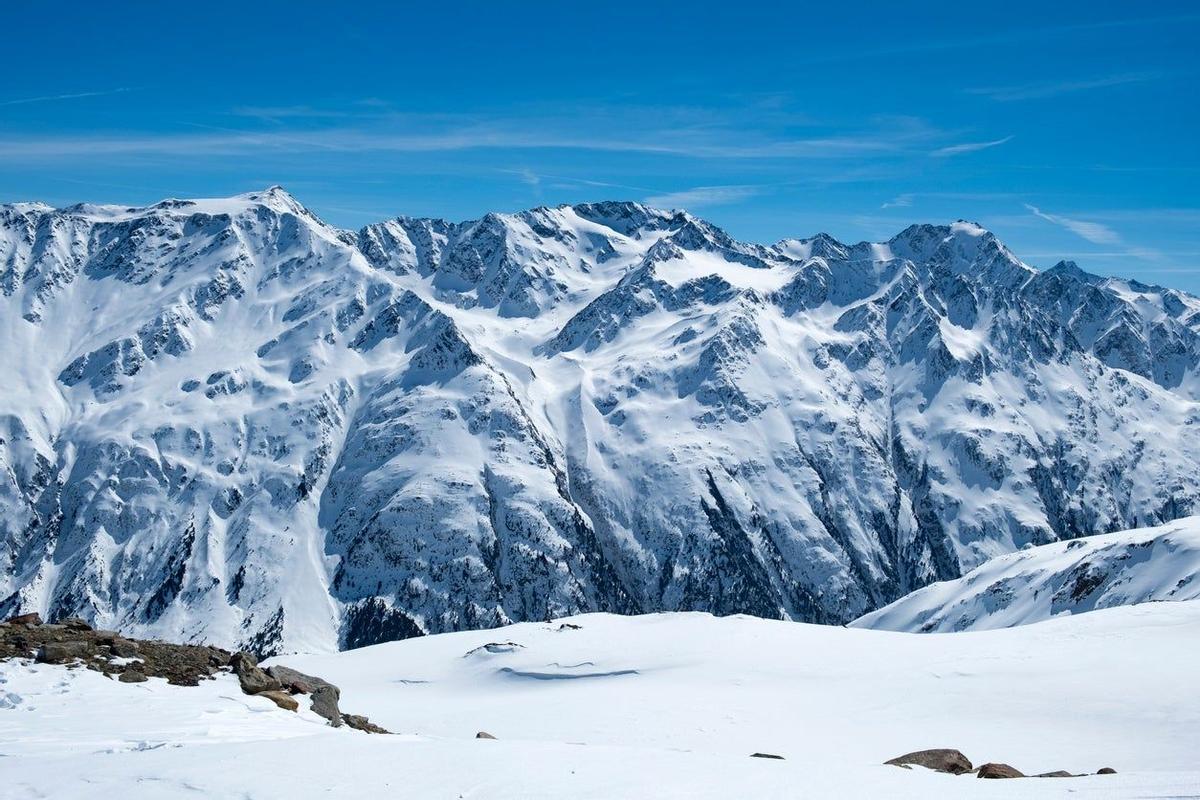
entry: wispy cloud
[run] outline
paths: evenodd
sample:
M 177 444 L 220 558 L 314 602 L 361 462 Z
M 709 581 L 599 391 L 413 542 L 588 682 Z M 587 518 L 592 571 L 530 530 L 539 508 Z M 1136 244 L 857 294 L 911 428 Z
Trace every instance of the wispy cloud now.
M 250 155 L 265 151 L 294 152 L 337 150 L 349 152 L 443 152 L 479 149 L 546 149 L 634 153 L 709 159 L 843 159 L 902 154 L 915 135 L 925 139 L 929 134 L 889 133 L 803 138 L 754 137 L 750 131 L 699 126 L 691 128 L 650 127 L 626 132 L 595 131 L 566 123 L 535 126 L 522 120 L 506 120 L 495 123 L 484 121 L 450 125 L 415 122 L 399 130 L 372 128 L 246 131 L 203 125 L 192 125 L 212 132 L 204 135 L 170 134 L 0 137 L 0 158 L 18 159 L 37 158 L 48 159 L 98 155 Z
M 1121 242 L 1120 236 L 1112 229 L 1102 224 L 1048 213 L 1031 204 L 1025 204 L 1026 209 L 1030 211 L 1035 216 L 1064 228 L 1084 239 L 1095 244 L 1117 244 Z
M 933 151 L 929 154 L 935 157 L 949 157 L 983 150 L 1002 145 L 1015 138 L 1011 135 L 1000 139 L 981 142 L 964 143 L 943 147 Z
M 998 87 L 967 88 L 966 93 L 988 97 L 993 100 L 1003 102 L 1049 98 L 1072 93 L 1144 82 L 1161 77 L 1161 73 L 1148 72 L 1111 75 L 1089 79 L 1031 83 L 1027 84 Z
M 292 119 L 329 119 L 347 117 L 347 112 L 330 109 L 320 109 L 305 105 L 294 105 L 290 106 L 242 106 L 232 109 L 231 113 L 236 116 L 247 117 L 277 123 Z
M 912 193 L 899 195 L 891 200 L 883 203 L 880 207 L 881 209 L 896 208 L 907 208 L 912 207 L 915 197 Z
M 114 95 L 135 91 L 135 87 L 120 87 L 106 90 L 38 96 L 0 101 L 0 106 L 11 106 L 54 101 L 58 101 Z
M 703 186 L 655 195 L 645 198 L 647 205 L 669 208 L 698 208 L 735 203 L 759 194 L 762 187 L 746 185 L 727 185 L 725 186 Z

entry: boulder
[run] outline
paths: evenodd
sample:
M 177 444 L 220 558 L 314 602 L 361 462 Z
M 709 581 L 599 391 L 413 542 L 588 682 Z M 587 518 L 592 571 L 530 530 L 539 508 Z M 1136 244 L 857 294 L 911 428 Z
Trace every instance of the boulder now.
M 64 626 L 67 630 L 74 631 L 92 631 L 92 626 L 80 617 L 68 617 L 58 621 L 58 624 Z
M 118 680 L 124 683 L 135 683 L 146 682 L 148 679 L 146 675 L 140 671 L 135 669 L 131 669 L 125 671 L 120 674 Z
M 1097 775 L 1117 774 L 1117 772 L 1114 768 L 1106 767 L 1097 771 Z
M 311 709 L 320 716 L 328 720 L 329 724 L 334 727 L 339 727 L 343 724 L 342 715 L 338 706 L 340 692 L 337 687 L 330 684 L 316 688 L 311 695 Z
M 945 748 L 916 751 L 888 760 L 884 764 L 906 767 L 913 765 L 921 766 L 935 771 L 957 775 L 969 772 L 973 769 L 970 760 L 958 750 Z
M 1033 777 L 1050 778 L 1077 777 L 1073 774 L 1064 770 L 1059 770 L 1050 772 L 1040 773 Z
M 69 640 L 58 642 L 46 642 L 37 650 L 36 659 L 40 663 L 61 664 L 80 659 L 87 659 L 94 653 L 92 642 Z
M 755 758 L 771 759 L 780 760 L 785 760 L 783 756 L 775 754 L 764 753 L 760 752 L 752 753 L 750 757 Z
M 495 736 L 485 731 L 478 731 L 475 737 L 477 739 L 496 740 Z
M 11 617 L 7 620 L 7 624 L 16 625 L 28 625 L 39 626 L 43 624 L 43 620 L 37 612 L 33 612 L 24 614 Z
M 287 691 L 281 690 L 267 690 L 258 693 L 258 696 L 264 697 L 271 700 L 280 708 L 294 712 L 298 711 L 299 703 Z
M 359 715 L 345 714 L 342 719 L 348 727 L 357 730 L 372 734 L 389 734 L 389 731 L 371 722 L 367 717 Z
M 977 778 L 999 779 L 1010 778 L 1021 778 L 1026 776 L 1023 773 L 1009 765 L 1001 763 L 988 763 L 981 766 L 978 770 Z
M 332 684 L 320 678 L 308 675 L 287 667 L 279 665 L 268 667 L 266 671 L 273 678 L 279 681 L 282 687 L 295 694 L 311 694 L 315 689 L 325 686 L 338 688 Z
M 138 646 L 135 642 L 119 637 L 114 637 L 109 645 L 110 649 L 114 656 L 121 658 L 136 658 L 139 654 Z
M 239 652 L 234 654 L 230 661 L 232 667 L 239 680 L 242 690 L 247 694 L 258 694 L 262 692 L 278 690 L 282 688 L 280 682 L 261 669 L 252 655 L 244 652 Z

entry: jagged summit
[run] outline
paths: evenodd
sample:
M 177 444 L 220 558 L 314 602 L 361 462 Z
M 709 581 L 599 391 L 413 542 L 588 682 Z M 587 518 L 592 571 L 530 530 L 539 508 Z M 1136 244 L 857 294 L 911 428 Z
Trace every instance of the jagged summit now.
M 704 610 L 826 622 L 846 622 L 931 581 L 956 577 L 989 557 L 1047 542 L 1163 522 L 1193 512 L 1200 501 L 1200 299 L 1124 280 L 1074 281 L 1064 267 L 1036 273 L 975 224 L 914 225 L 887 242 L 843 244 L 824 234 L 767 246 L 742 242 L 696 216 L 617 201 L 541 208 L 461 222 L 397 217 L 348 232 L 329 227 L 277 187 L 232 198 L 54 210 L 33 203 L 0 207 L 0 369 L 8 380 L 0 407 L 0 610 L 82 615 L 103 627 L 256 649 L 327 648 L 588 611 Z

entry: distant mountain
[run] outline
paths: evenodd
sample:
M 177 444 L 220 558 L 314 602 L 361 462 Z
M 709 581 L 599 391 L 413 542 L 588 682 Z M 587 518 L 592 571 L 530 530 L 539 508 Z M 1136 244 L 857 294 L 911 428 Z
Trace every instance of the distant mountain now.
M 357 646 L 407 636 L 593 611 L 699 610 L 840 623 L 1023 546 L 1155 524 L 1200 511 L 1200 300 L 1177 291 L 1089 275 L 1066 263 L 1041 273 L 1020 262 L 990 233 L 971 223 L 911 226 L 886 243 L 845 245 L 825 235 L 764 246 L 741 243 L 695 216 L 615 202 L 544 208 L 461 223 L 402 217 L 351 232 L 329 227 L 279 188 L 223 200 L 170 200 L 145 208 L 16 204 L 0 210 L 0 613 L 35 609 L 50 617 L 74 613 L 128 632 L 273 651 Z
M 927 586 L 851 623 L 855 627 L 917 632 L 940 632 L 994 629 L 1041 621 L 1058 616 L 1145 602 L 1200 600 L 1200 517 L 1192 517 L 1162 526 L 1102 535 L 1033 547 L 989 561 L 960 578 Z

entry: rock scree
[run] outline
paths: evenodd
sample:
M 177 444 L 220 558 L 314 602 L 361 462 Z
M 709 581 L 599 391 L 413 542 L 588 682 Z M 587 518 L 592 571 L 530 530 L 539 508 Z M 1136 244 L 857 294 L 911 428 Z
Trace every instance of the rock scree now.
M 95 630 L 86 621 L 73 617 L 46 624 L 38 613 L 27 613 L 15 616 L 0 624 L 0 660 L 14 658 L 33 659 L 40 663 L 93 670 L 124 683 L 141 683 L 153 678 L 162 678 L 176 686 L 196 686 L 226 671 L 235 674 L 244 693 L 269 699 L 283 710 L 298 711 L 297 695 L 310 695 L 310 708 L 334 727 L 345 725 L 355 730 L 377 734 L 390 732 L 361 715 L 344 714 L 339 707 L 340 691 L 333 683 L 276 664 L 264 670 L 252 654 L 244 652 L 233 653 L 216 647 L 127 638 L 113 631 Z

